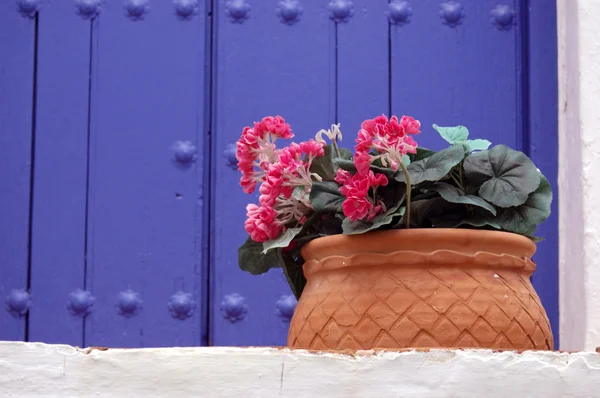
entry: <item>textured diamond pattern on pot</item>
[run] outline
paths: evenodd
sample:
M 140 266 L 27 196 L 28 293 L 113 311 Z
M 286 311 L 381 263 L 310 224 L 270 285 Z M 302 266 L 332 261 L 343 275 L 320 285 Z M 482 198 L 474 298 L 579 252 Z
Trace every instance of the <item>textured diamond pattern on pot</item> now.
M 434 324 L 438 318 L 439 314 L 432 307 L 432 306 L 423 301 L 420 301 L 413 304 L 407 312 L 409 318 L 423 329 L 430 329 Z
M 399 284 L 388 297 L 384 302 L 398 314 L 402 314 L 416 301 L 420 299 L 413 293 L 404 286 Z
M 422 299 L 425 300 L 434 294 L 440 285 L 438 281 L 430 275 L 424 275 L 429 272 L 424 272 L 418 275 L 411 283 L 407 284 L 408 288 Z
M 431 269 L 429 272 L 439 280 L 444 280 L 449 288 L 457 295 L 463 299 L 468 299 L 479 286 L 479 283 L 466 272 L 459 269 L 447 268 L 449 269 L 439 268 Z
M 372 292 L 376 295 L 379 300 L 385 302 L 392 293 L 398 284 L 398 282 L 389 274 L 383 274 L 380 281 L 372 288 Z
M 458 338 L 460 334 L 460 330 L 455 326 L 453 322 L 446 317 L 442 315 L 438 319 L 431 329 L 433 335 L 438 336 L 443 336 L 442 338 L 438 338 L 439 342 L 444 346 L 451 345 L 455 343 Z
M 500 309 L 496 303 L 492 303 L 485 314 L 485 318 L 491 318 L 495 319 L 495 323 L 498 328 L 504 329 L 508 328 L 512 320 Z
M 535 324 L 536 322 L 526 310 L 522 308 L 520 308 L 515 318 L 516 321 L 521 325 L 524 330 L 531 330 L 535 329 Z
M 371 346 L 374 339 L 381 330 L 379 326 L 369 317 L 363 317 L 355 326 L 356 333 L 353 334 L 362 347 L 367 347 Z
M 455 344 L 456 347 L 462 347 L 477 348 L 481 347 L 481 346 L 477 340 L 469 331 L 465 330 L 464 330 L 459 336 Z
M 373 267 L 345 267 L 336 269 L 330 265 L 311 275 L 291 321 L 288 346 L 295 348 L 322 349 L 356 349 L 419 347 L 485 347 L 497 349 L 553 349 L 553 343 L 548 319 L 526 272 L 506 266 L 488 267 L 481 265 L 462 267 L 454 265 L 448 267 L 421 265 L 413 267 L 405 265 L 385 264 L 375 260 Z
M 503 333 L 499 333 L 497 337 L 494 341 L 492 345 L 497 348 L 512 348 L 513 346 L 512 344 Z
M 364 315 L 370 307 L 379 302 L 378 298 L 375 294 L 368 290 L 364 290 L 364 291 L 357 294 L 350 300 L 349 304 L 356 314 L 360 316 Z
M 382 329 L 387 330 L 397 321 L 397 313 L 391 308 L 386 303 L 378 302 L 371 306 L 367 312 L 367 313 Z
M 525 342 L 529 339 L 526 333 L 516 320 L 511 323 L 511 324 L 507 330 L 507 337 L 512 344 L 516 346 L 520 346 L 525 344 Z
M 373 343 L 373 348 L 389 348 L 393 347 L 397 344 L 396 343 L 393 337 L 388 333 L 384 331 L 381 331 L 380 333 L 375 339 Z
M 348 349 L 355 350 L 359 350 L 363 348 L 356 340 L 353 335 L 349 332 L 345 333 L 340 340 L 340 345 L 347 348 Z
M 422 330 L 421 330 L 415 339 L 413 340 L 412 345 L 416 346 L 417 347 L 435 347 L 440 345 L 440 343 L 428 333 L 426 331 Z
M 471 328 L 471 333 L 478 341 L 487 345 L 491 344 L 496 338 L 497 334 L 492 326 L 482 317 L 478 317 L 478 318 Z
M 317 331 L 322 330 L 327 323 L 329 318 L 324 312 L 320 306 L 314 308 L 311 316 L 307 318 L 307 321 L 310 325 L 312 330 Z
M 419 326 L 406 317 L 402 317 L 399 321 L 394 324 L 390 330 L 392 336 L 403 335 L 407 340 L 412 341 L 416 337 L 420 330 L 421 330 Z
M 339 310 L 343 306 L 347 306 L 346 301 L 343 296 L 334 290 L 332 294 L 328 295 L 323 301 L 319 307 L 320 307 L 325 314 L 329 317 L 333 316 L 333 313 Z
M 465 327 L 471 327 L 477 319 L 478 315 L 464 303 L 459 301 L 452 305 L 450 309 L 446 313 L 447 317 L 455 324 L 458 325 L 462 323 Z
M 445 313 L 455 302 L 459 301 L 458 296 L 452 292 L 452 290 L 446 286 L 440 284 L 437 288 L 433 293 L 426 301 L 437 311 L 441 313 Z
M 321 334 L 325 339 L 335 341 L 339 341 L 343 335 L 344 331 L 337 323 L 332 317 L 329 320 L 322 330 Z
M 313 349 L 319 350 L 323 350 L 327 349 L 327 345 L 324 342 L 319 335 L 315 335 L 315 336 L 312 342 L 311 343 L 311 347 L 313 347 Z
M 542 345 L 544 343 L 545 339 L 545 334 L 540 327 L 540 326 L 536 324 L 535 329 L 532 335 L 531 334 L 531 338 L 535 346 L 538 347 Z
M 347 303 L 343 303 L 343 304 L 339 306 L 332 316 L 340 326 L 347 326 L 345 327 L 357 325 L 361 319 L 352 309 Z

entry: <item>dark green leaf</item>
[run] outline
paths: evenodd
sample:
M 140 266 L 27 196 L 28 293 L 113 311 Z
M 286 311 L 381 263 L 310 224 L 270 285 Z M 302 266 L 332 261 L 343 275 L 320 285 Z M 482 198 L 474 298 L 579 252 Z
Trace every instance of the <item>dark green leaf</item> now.
M 419 147 L 416 150 L 416 154 L 412 154 L 408 155 L 410 159 L 411 162 L 413 162 L 421 160 L 429 157 L 436 153 L 436 152 L 425 148 Z
M 528 195 L 538 187 L 540 183 L 539 173 L 531 160 L 523 153 L 512 149 L 504 145 L 497 145 L 490 150 L 472 153 L 464 160 L 464 168 L 466 176 L 472 184 L 481 185 L 478 192 L 481 197 L 491 203 L 504 208 L 521 205 L 527 201 Z
M 263 252 L 263 243 L 255 242 L 249 237 L 243 245 L 238 248 L 238 263 L 240 268 L 245 271 L 249 272 L 254 275 L 262 274 L 273 268 L 279 268 L 283 266 L 283 261 L 281 255 L 281 250 L 277 249 L 268 251 L 265 255 Z
M 533 236 L 527 235 L 526 236 L 534 242 L 537 243 L 541 242 L 545 240 L 545 238 Z
M 333 160 L 336 155 L 332 144 L 324 146 L 325 155 L 315 158 L 312 163 L 310 169 L 310 173 L 315 173 L 320 176 L 326 181 L 333 181 L 335 174 L 335 166 Z
M 354 160 L 349 159 L 339 158 L 335 158 L 333 161 L 335 165 L 342 169 L 353 173 L 356 172 L 356 167 L 353 161 Z
M 357 172 L 357 170 L 353 160 L 343 159 L 339 158 L 335 158 L 334 163 L 340 168 L 346 171 L 353 173 L 353 174 Z M 393 177 L 397 172 L 397 171 L 387 167 L 382 167 L 375 165 L 371 165 L 370 169 L 376 173 L 381 173 L 389 177 Z
M 267 254 L 270 250 L 278 248 L 283 248 L 288 247 L 290 243 L 302 229 L 302 227 L 297 228 L 292 228 L 288 229 L 278 237 L 275 239 L 267 241 L 263 243 L 263 254 Z
M 338 184 L 334 182 L 328 182 L 324 181 L 322 182 L 314 182 L 310 194 L 310 201 L 313 205 L 317 213 L 332 212 L 336 212 L 341 211 L 342 202 L 346 199 L 341 195 Z
M 457 203 L 471 205 L 480 207 L 488 211 L 494 215 L 496 215 L 496 210 L 491 204 L 487 202 L 483 199 L 477 196 L 471 195 L 466 195 L 458 190 L 457 188 L 451 185 L 446 183 L 438 182 L 427 188 L 439 193 L 443 199 L 449 202 L 453 203 Z
M 286 254 L 283 258 L 284 260 L 283 272 L 289 285 L 292 292 L 297 299 L 299 299 L 306 284 L 306 280 L 304 276 L 302 267 L 304 262 L 300 256 L 294 256 Z
M 453 228 L 466 227 L 478 229 L 480 228 L 489 229 L 500 229 L 500 226 L 490 217 L 486 215 L 482 215 L 462 216 L 454 214 L 449 214 L 439 217 L 434 217 L 430 220 L 436 228 Z
M 538 187 L 528 198 L 524 204 L 516 207 L 512 207 L 504 209 L 499 213 L 496 219 L 497 223 L 505 230 L 526 235 L 531 235 L 535 232 L 535 227 L 548 218 L 550 214 L 550 208 L 552 200 L 552 189 L 547 179 L 538 172 L 541 181 Z
M 463 210 L 464 206 L 450 203 L 438 196 L 427 199 L 415 200 L 411 201 L 410 208 L 410 226 L 413 228 L 428 228 L 432 227 L 431 217 L 432 218 L 438 217 L 443 214 L 448 213 L 460 215 Z M 406 213 L 403 218 L 393 228 L 404 228 L 406 224 Z
M 391 223 L 393 218 L 402 214 L 404 210 L 401 202 L 398 202 L 395 206 L 391 207 L 388 211 L 373 218 L 372 222 L 358 221 L 352 221 L 346 217 L 342 222 L 343 233 L 350 235 L 356 234 L 360 234 L 383 227 Z
M 344 159 L 349 159 L 351 160 L 353 156 L 352 152 L 349 149 L 345 148 L 338 148 L 340 153 L 340 154 L 339 158 Z M 335 156 L 333 157 L 338 157 L 336 156 Z
M 415 185 L 425 181 L 438 181 L 449 173 L 451 169 L 464 159 L 464 148 L 460 145 L 453 145 L 427 158 L 411 163 L 408 170 L 412 185 Z M 407 182 L 403 172 L 398 172 L 394 177 L 398 182 Z
M 439 133 L 441 137 L 452 145 L 457 144 L 462 144 L 466 142 L 468 138 L 469 134 L 468 130 L 465 126 L 445 127 L 441 127 L 434 124 L 433 127 Z

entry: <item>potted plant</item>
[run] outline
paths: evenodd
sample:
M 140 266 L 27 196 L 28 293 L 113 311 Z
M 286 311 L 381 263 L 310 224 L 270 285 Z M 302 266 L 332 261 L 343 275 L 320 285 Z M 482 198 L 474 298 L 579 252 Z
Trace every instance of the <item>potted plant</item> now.
M 289 124 L 279 116 L 265 118 L 244 130 L 237 144 L 237 156 L 243 190 L 247 193 L 260 189 L 259 204 L 248 204 L 245 228 L 250 236 L 239 249 L 239 266 L 246 271 L 259 275 L 274 267 L 281 267 L 298 302 L 290 327 L 288 347 L 312 349 L 430 348 L 434 347 L 516 349 L 553 349 L 553 338 L 546 313 L 530 281 L 535 265 L 531 258 L 536 249 L 535 227 L 549 217 L 552 194 L 549 182 L 524 153 L 480 139 L 470 140 L 467 127 L 433 127 L 450 146 L 438 152 L 418 147 L 415 136 L 420 133 L 420 123 L 411 117 L 379 116 L 361 123 L 353 152 L 338 145 L 343 138 L 338 125 L 318 132 L 315 139 L 278 148 L 275 140 L 293 138 Z

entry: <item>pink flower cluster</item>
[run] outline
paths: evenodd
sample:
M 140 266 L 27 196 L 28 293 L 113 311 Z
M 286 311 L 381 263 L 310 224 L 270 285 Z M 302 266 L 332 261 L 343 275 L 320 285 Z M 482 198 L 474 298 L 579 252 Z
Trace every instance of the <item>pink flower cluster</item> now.
M 365 120 L 362 124 L 356 142 L 354 161 L 358 173 L 352 176 L 346 171 L 338 170 L 335 181 L 342 185 L 340 191 L 346 198 L 343 203 L 342 208 L 345 216 L 353 221 L 365 219 L 369 221 L 378 214 L 385 212 L 385 207 L 381 201 L 377 199 L 376 188 L 387 185 L 388 181 L 385 175 L 373 172 L 370 168 L 375 160 L 380 159 L 383 166 L 398 170 L 403 157 L 410 153 L 416 153 L 417 143 L 411 136 L 420 133 L 420 122 L 408 116 L 403 116 L 400 120 L 394 115 L 389 120 L 383 115 L 370 120 Z M 372 197 L 368 194 L 372 190 Z
M 245 193 L 252 193 L 260 182 L 259 205 L 251 204 L 247 206 L 247 219 L 244 227 L 254 241 L 262 242 L 276 238 L 290 222 L 303 223 L 307 212 L 313 209 L 309 200 L 309 196 L 313 178 L 319 179 L 320 177 L 309 172 L 313 159 L 324 155 L 323 144 L 310 140 L 299 144 L 293 143 L 286 147 L 278 150 L 274 142 L 279 138 L 289 139 L 293 137 L 290 127 L 280 116 L 262 118 L 261 122 L 254 123 L 254 128 L 246 127 L 237 143 L 237 152 L 238 168 L 242 174 L 240 183 Z
M 240 183 L 244 191 L 249 194 L 253 192 L 258 182 L 262 179 L 268 164 L 273 163 L 276 159 L 276 151 L 275 140 L 278 138 L 288 139 L 294 137 L 290 127 L 281 116 L 263 118 L 261 122 L 255 122 L 253 128 L 247 126 L 244 128 L 241 136 L 237 143 L 236 157 L 238 161 L 238 168 L 242 173 L 242 177 Z M 255 171 L 257 165 L 260 171 Z
M 352 175 L 348 172 L 338 168 L 336 174 L 335 181 L 342 185 L 339 192 L 346 197 L 342 205 L 343 214 L 353 221 L 365 219 L 370 222 L 377 214 L 385 211 L 385 206 L 383 202 L 375 200 L 377 187 L 388 185 L 388 178 L 383 174 L 377 173 L 376 175 L 371 169 L 365 174 L 359 173 Z M 373 197 L 368 196 L 371 189 L 373 189 Z
M 374 160 L 380 159 L 384 167 L 390 167 L 397 171 L 402 160 L 403 156 L 416 153 L 417 143 L 411 136 L 420 133 L 420 122 L 408 116 L 403 116 L 400 120 L 394 115 L 388 120 L 384 114 L 371 120 L 365 120 L 362 124 L 356 142 L 354 161 L 360 174 L 365 174 Z M 370 154 L 372 150 L 376 154 Z

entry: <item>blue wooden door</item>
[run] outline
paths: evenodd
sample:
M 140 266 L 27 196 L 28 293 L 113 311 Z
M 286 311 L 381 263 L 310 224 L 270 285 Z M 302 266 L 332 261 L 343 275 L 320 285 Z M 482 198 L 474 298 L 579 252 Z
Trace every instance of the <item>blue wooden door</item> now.
M 205 247 L 205 179 L 205 144 L 208 122 L 205 106 L 211 84 L 204 81 L 209 68 L 205 55 L 208 14 L 203 2 L 175 1 L 171 2 L 125 1 L 77 1 L 53 2 L 10 0 L 0 6 L 0 49 L 3 61 L 0 70 L 0 90 L 3 105 L 0 109 L 1 162 L 0 293 L 6 299 L 6 311 L 0 312 L 0 339 L 121 347 L 206 345 L 207 263 Z
M 437 149 L 443 144 L 428 126 L 435 122 L 441 125 L 466 124 L 473 135 L 527 151 L 556 187 L 557 147 L 555 8 L 524 0 L 327 0 L 172 0 L 75 0 L 71 1 L 13 0 L 0 3 L 0 221 L 0 295 L 5 301 L 5 311 L 0 311 L 0 339 L 120 347 L 210 345 L 284 345 L 295 302 L 280 270 L 256 277 L 238 270 L 237 248 L 244 240 L 245 204 L 258 198 L 241 193 L 235 162 L 235 143 L 243 127 L 266 115 L 284 115 L 299 139 L 311 138 L 320 129 L 340 121 L 349 148 L 361 121 L 382 113 L 410 114 L 423 122 L 420 145 Z M 552 216 L 541 228 L 537 272 L 533 281 L 547 309 L 558 341 L 557 200 Z
M 278 114 L 284 116 L 299 139 L 306 139 L 335 122 L 341 122 L 345 145 L 351 147 L 361 121 L 382 113 L 413 116 L 421 120 L 424 132 L 419 136 L 419 145 L 439 149 L 445 144 L 429 126 L 466 124 L 474 137 L 487 139 L 496 144 L 506 144 L 529 153 L 556 185 L 556 73 L 555 10 L 521 0 L 428 0 L 410 1 L 332 0 L 328 2 L 285 0 L 274 2 L 242 0 L 219 3 L 216 11 L 218 22 L 216 33 L 217 40 L 214 150 L 217 155 L 214 165 L 232 165 L 233 145 L 243 127 L 264 116 Z M 276 345 L 285 343 L 288 318 L 294 303 L 281 272 L 275 269 L 260 277 L 240 273 L 237 268 L 235 248 L 247 237 L 242 224 L 246 202 L 258 200 L 241 193 L 236 170 L 217 166 L 213 174 L 213 213 L 211 243 L 211 303 L 210 342 L 216 345 Z M 547 309 L 558 341 L 556 201 L 554 213 L 539 232 L 546 237 L 535 259 L 540 263 L 534 282 Z

